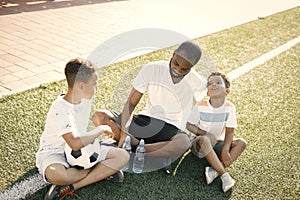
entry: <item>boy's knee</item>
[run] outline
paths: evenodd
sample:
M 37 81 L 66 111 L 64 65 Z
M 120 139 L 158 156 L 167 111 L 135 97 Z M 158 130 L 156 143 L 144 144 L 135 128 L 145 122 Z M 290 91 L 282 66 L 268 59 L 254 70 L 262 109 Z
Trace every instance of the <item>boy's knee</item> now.
M 238 145 L 241 150 L 242 148 L 242 151 L 246 148 L 247 144 L 246 140 L 242 138 L 238 138 L 235 140 L 237 147 Z
M 206 154 L 212 150 L 212 147 L 211 142 L 209 138 L 205 136 L 201 136 L 198 140 L 197 143 L 197 150 L 198 150 L 205 153 Z
M 129 153 L 125 150 L 120 148 L 114 148 L 113 151 L 113 157 L 111 158 L 118 160 L 118 162 L 123 163 L 127 163 L 129 161 L 130 157 Z
M 247 145 L 247 143 L 245 139 L 241 138 L 239 138 L 239 142 L 240 142 L 242 147 L 245 149 Z
M 54 170 L 48 167 L 46 170 L 45 175 L 47 179 L 51 184 L 63 186 L 66 185 L 70 184 L 68 183 L 70 182 L 68 177 L 66 173 L 61 172 L 57 170 Z
M 120 151 L 120 156 L 123 162 L 123 163 L 127 163 L 129 161 L 130 157 L 129 153 L 125 150 L 123 149 L 119 149 Z
M 205 146 L 211 143 L 209 138 L 205 136 L 201 136 L 201 138 L 200 136 L 197 142 L 198 145 L 201 146 Z

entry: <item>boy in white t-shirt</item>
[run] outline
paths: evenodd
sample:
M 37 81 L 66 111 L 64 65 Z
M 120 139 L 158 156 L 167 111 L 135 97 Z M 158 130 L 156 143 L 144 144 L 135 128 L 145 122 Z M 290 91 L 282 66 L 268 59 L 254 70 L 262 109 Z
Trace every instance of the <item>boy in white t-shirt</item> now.
M 47 115 L 45 129 L 40 140 L 40 147 L 36 155 L 36 165 L 45 180 L 53 184 L 45 195 L 45 199 L 50 199 L 63 198 L 67 195 L 75 195 L 74 191 L 85 186 L 109 177 L 119 179 L 118 181 L 122 181 L 124 175 L 119 170 L 128 163 L 129 157 L 127 152 L 122 149 L 110 146 L 101 145 L 99 155 L 102 161 L 92 168 L 83 170 L 70 167 L 66 159 L 64 152 L 65 145 L 68 144 L 75 152 L 91 143 L 103 133 L 112 134 L 109 126 L 100 126 L 93 117 L 93 123 L 97 126 L 94 130 L 87 132 L 93 97 L 97 88 L 97 83 L 98 77 L 93 64 L 87 61 L 78 58 L 70 60 L 66 65 L 65 72 L 68 85 L 68 90 L 66 94 L 59 97 L 54 101 Z
M 171 162 L 172 158 L 177 158 L 187 150 L 190 146 L 190 142 L 188 136 L 183 131 L 186 126 L 187 119 L 190 114 L 193 104 L 193 98 L 198 94 L 205 91 L 206 87 L 206 79 L 198 74 L 192 67 L 198 62 L 201 56 L 201 49 L 197 44 L 191 41 L 187 41 L 180 44 L 178 48 L 174 51 L 172 58 L 168 61 L 161 61 L 145 64 L 133 81 L 132 85 L 133 87 L 121 113 L 104 110 L 97 112 L 98 119 L 102 124 L 106 124 L 110 126 L 115 134 L 115 139 L 119 141 L 119 147 L 123 144 L 126 135 L 130 135 L 133 147 L 137 145 L 139 141 L 144 138 L 147 155 L 153 157 L 161 157 L 167 161 L 158 168 L 163 168 L 167 174 L 172 174 Z M 134 116 L 129 126 L 126 126 L 134 110 L 140 101 L 145 92 L 147 92 L 147 106 L 145 110 Z
M 205 167 L 205 173 L 207 184 L 210 184 L 214 179 L 220 175 L 222 180 L 222 187 L 224 192 L 227 192 L 236 183 L 226 171 L 224 168 L 228 167 L 239 157 L 246 147 L 246 141 L 241 138 L 234 138 L 234 130 L 237 126 L 236 113 L 236 108 L 230 101 L 226 100 L 226 96 L 230 91 L 230 82 L 225 74 L 218 72 L 214 72 L 208 77 L 207 88 L 207 95 L 209 96 L 209 100 L 205 100 L 196 103 L 189 118 L 187 125 L 187 129 L 198 136 L 192 141 L 192 153 L 199 158 L 205 157 L 212 167 Z M 219 159 L 213 147 L 222 146 L 221 154 Z

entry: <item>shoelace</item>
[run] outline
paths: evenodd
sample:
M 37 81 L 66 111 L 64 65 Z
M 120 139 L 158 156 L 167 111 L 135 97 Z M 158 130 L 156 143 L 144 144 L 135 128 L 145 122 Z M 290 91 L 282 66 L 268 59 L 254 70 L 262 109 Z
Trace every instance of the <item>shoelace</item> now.
M 64 199 L 67 195 L 74 196 L 78 199 L 80 199 L 80 197 L 76 194 L 75 194 L 73 189 L 72 191 L 68 185 L 67 187 L 66 187 L 60 191 L 60 195 L 58 196 L 60 196 L 59 200 L 60 200 Z

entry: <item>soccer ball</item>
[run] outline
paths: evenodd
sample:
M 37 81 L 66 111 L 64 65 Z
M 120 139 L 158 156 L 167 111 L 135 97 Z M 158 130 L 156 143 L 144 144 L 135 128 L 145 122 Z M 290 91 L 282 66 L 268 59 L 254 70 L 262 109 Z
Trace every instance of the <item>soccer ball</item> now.
M 92 167 L 100 161 L 100 154 L 99 156 L 100 150 L 100 141 L 99 139 L 95 139 L 91 144 L 89 144 L 77 151 L 73 151 L 69 146 L 67 143 L 65 146 L 65 153 L 68 163 L 72 166 L 81 169 L 87 169 Z

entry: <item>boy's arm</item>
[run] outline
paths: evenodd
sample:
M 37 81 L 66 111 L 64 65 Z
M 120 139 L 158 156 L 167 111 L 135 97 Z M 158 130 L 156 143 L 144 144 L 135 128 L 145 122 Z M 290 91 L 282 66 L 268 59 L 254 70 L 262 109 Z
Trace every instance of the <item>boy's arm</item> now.
M 222 150 L 220 159 L 224 166 L 224 167 L 228 167 L 232 162 L 230 154 L 230 148 L 233 140 L 234 134 L 234 128 L 230 128 L 226 127 L 225 133 L 225 137 L 224 144 Z
M 207 134 L 207 132 L 203 130 L 202 130 L 195 125 L 188 122 L 187 123 L 186 128 L 193 133 L 199 136 L 203 136 Z
M 101 125 L 102 126 L 98 126 L 94 129 L 83 136 L 76 136 L 71 132 L 62 135 L 63 138 L 66 142 L 71 148 L 72 150 L 77 151 L 92 142 L 102 134 L 105 133 L 110 133 L 111 131 L 110 127 L 109 126 Z
M 207 132 L 201 129 L 197 126 L 188 122 L 187 123 L 186 128 L 190 131 L 198 136 L 207 136 L 210 140 L 212 145 L 215 145 L 216 143 L 216 137 L 214 135 Z

